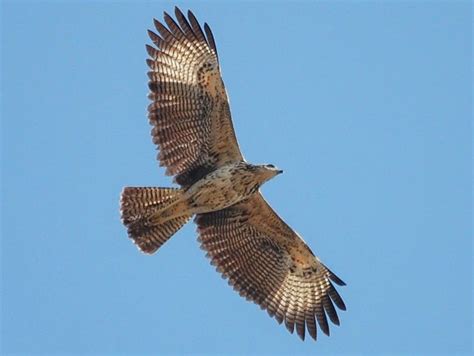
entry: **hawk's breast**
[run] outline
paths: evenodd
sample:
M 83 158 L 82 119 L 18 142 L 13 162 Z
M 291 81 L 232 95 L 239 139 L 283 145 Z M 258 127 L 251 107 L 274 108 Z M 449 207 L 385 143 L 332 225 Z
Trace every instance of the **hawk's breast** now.
M 186 191 L 186 193 L 193 209 L 193 213 L 198 214 L 224 209 L 237 203 L 245 199 L 251 194 L 256 183 L 255 177 L 247 170 L 242 162 L 238 162 L 225 165 L 212 172 L 197 182 Z

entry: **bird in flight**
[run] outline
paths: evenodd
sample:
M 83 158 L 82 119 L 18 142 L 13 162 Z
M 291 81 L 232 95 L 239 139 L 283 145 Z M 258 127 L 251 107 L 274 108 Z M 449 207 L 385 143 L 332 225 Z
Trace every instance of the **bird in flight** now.
M 306 330 L 313 339 L 317 339 L 317 322 L 321 331 L 329 336 L 328 317 L 334 324 L 340 325 L 335 306 L 344 311 L 346 306 L 332 283 L 343 286 L 344 282 L 328 269 L 314 254 L 298 234 L 283 221 L 264 199 L 259 189 L 261 185 L 283 172 L 271 164 L 255 165 L 247 162 L 242 155 L 234 132 L 228 98 L 221 75 L 215 41 L 209 26 L 205 24 L 202 28 L 191 11 L 186 16 L 175 7 L 176 21 L 165 12 L 164 21 L 167 26 L 154 19 L 154 24 L 158 33 L 148 31 L 154 46 L 147 45 L 149 73 L 149 99 L 148 116 L 152 129 L 152 138 L 159 150 L 158 161 L 181 188 L 125 187 L 121 195 L 121 217 L 130 237 L 140 250 L 152 255 L 192 217 L 197 225 L 198 240 L 217 270 L 241 296 L 256 303 L 280 323 L 284 322 L 291 334 L 295 331 L 304 341 Z

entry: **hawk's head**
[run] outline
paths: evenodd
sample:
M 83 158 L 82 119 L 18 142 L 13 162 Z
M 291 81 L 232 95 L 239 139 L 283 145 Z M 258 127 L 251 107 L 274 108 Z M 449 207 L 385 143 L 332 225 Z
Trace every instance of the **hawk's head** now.
M 259 178 L 260 183 L 262 184 L 271 179 L 277 175 L 283 173 L 283 170 L 281 170 L 277 168 L 272 164 L 265 164 L 263 165 L 258 165 L 254 166 L 255 168 L 256 174 Z

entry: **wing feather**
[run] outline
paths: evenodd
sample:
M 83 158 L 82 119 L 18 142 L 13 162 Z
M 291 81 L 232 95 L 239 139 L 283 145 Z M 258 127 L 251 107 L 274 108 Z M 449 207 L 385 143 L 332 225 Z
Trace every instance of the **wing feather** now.
M 193 30 L 194 34 L 201 44 L 203 43 L 207 44 L 207 41 L 202 31 L 201 27 L 194 14 L 189 10 L 188 11 L 188 18 Z
M 157 32 L 147 31 L 154 46 L 146 45 L 148 56 L 147 63 L 150 69 L 148 73 L 151 103 L 148 108 L 150 122 L 153 127 L 152 132 L 153 141 L 160 151 L 158 158 L 161 166 L 166 166 L 166 174 L 175 176 L 175 181 L 185 187 L 189 186 L 211 171 L 227 163 L 243 160 L 233 128 L 227 94 L 221 77 L 214 38 L 209 26 L 205 25 L 204 33 L 195 16 L 188 11 L 188 20 L 179 9 L 175 8 L 176 22 L 168 13 L 164 13 L 164 24 L 155 19 L 154 24 Z
M 317 338 L 317 323 L 322 332 L 329 335 L 328 317 L 334 324 L 339 325 L 339 319 L 333 303 L 341 310 L 345 310 L 345 305 L 330 280 L 344 286 L 344 282 L 322 264 L 300 237 L 273 211 L 260 194 L 256 193 L 246 200 L 226 209 L 206 214 L 198 214 L 195 219 L 198 226 L 199 240 L 211 262 L 235 290 L 242 296 L 258 304 L 280 323 L 284 321 L 286 327 L 291 334 L 295 331 L 301 339 L 305 338 L 306 330 L 313 339 Z
M 197 40 L 197 38 L 194 33 L 194 32 L 191 27 L 191 26 L 186 18 L 178 7 L 175 7 L 175 15 L 178 21 L 181 28 L 184 32 L 186 34 L 187 38 L 192 38 Z
M 206 23 L 204 24 L 204 28 L 206 35 L 207 41 L 214 52 L 217 58 L 218 58 L 217 48 L 213 34 L 208 24 Z

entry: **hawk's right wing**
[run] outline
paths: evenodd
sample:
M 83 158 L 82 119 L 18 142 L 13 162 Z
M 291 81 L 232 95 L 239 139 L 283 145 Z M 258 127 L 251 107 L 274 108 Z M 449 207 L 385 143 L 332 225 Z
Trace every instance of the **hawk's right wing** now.
M 149 85 L 151 92 L 148 96 L 152 101 L 148 109 L 150 122 L 153 126 L 152 134 L 154 143 L 158 145 L 160 165 L 167 167 L 167 174 L 175 176 L 175 181 L 183 186 L 189 186 L 211 171 L 226 163 L 243 160 L 234 132 L 227 95 L 220 73 L 216 48 L 211 29 L 205 23 L 203 32 L 194 15 L 189 10 L 187 19 L 179 9 L 174 8 L 178 24 L 165 12 L 164 19 L 168 28 L 155 19 L 155 26 L 159 35 L 149 30 L 149 35 L 156 47 L 146 46 L 150 57 L 147 62 L 151 70 L 148 74 L 150 79 Z
M 305 334 L 305 326 L 312 337 L 316 340 L 317 334 L 315 317 L 323 333 L 329 335 L 328 317 L 334 324 L 339 325 L 339 320 L 334 304 L 341 310 L 345 310 L 345 304 L 331 282 L 341 285 L 346 285 L 315 257 L 307 245 L 273 210 L 259 192 L 249 198 L 233 206 L 219 211 L 197 215 L 195 220 L 198 225 L 199 238 L 202 248 L 206 250 L 211 261 L 240 295 L 254 302 L 264 309 L 280 323 L 284 321 L 289 331 L 293 333 L 295 326 L 299 336 L 304 340 Z

